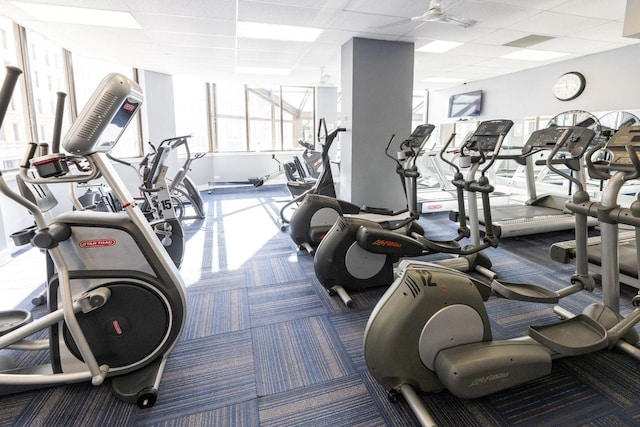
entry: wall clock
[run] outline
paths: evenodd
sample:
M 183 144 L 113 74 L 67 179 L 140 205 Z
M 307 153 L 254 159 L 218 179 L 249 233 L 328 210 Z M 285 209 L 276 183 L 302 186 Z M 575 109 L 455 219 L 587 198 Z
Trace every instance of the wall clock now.
M 584 90 L 586 86 L 586 80 L 583 74 L 576 72 L 567 72 L 559 77 L 552 88 L 553 94 L 556 98 L 562 101 L 568 101 L 577 98 Z

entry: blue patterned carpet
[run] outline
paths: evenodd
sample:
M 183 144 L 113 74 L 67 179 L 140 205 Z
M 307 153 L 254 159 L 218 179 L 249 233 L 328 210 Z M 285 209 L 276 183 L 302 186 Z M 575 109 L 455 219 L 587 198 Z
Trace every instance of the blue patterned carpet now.
M 362 351 L 362 337 L 369 314 L 385 289 L 375 289 L 352 294 L 356 306 L 349 310 L 336 298 L 331 298 L 315 278 L 312 258 L 297 251 L 286 233 L 281 232 L 276 221 L 281 199 L 287 197 L 283 186 L 217 190 L 206 196 L 207 218 L 187 224 L 187 250 L 181 272 L 188 287 L 189 316 L 182 337 L 169 358 L 155 407 L 143 410 L 116 400 L 107 385 L 98 388 L 82 383 L 0 397 L 0 426 L 217 426 L 221 427 L 290 426 L 414 426 L 417 422 L 403 400 L 393 404 L 367 371 Z M 640 426 L 640 370 L 638 361 L 614 351 L 556 361 L 550 376 L 504 392 L 473 400 L 461 400 L 446 392 L 421 396 L 434 417 L 443 426 Z M 519 281 L 536 280 L 540 284 L 557 289 L 565 285 L 574 268 L 550 262 L 547 251 L 553 241 L 571 238 L 571 232 L 504 240 L 499 248 L 487 251 L 500 277 Z M 492 299 L 487 303 L 495 338 L 506 338 L 524 334 L 528 325 L 554 319 L 551 306 Z M 443 214 L 431 214 L 420 219 L 430 235 L 446 237 L 456 229 Z M 591 294 L 584 292 L 566 298 L 561 304 L 575 313 L 600 297 L 599 290 Z M 623 311 L 630 311 L 631 290 L 624 290 Z M 30 298 L 21 305 L 29 307 Z

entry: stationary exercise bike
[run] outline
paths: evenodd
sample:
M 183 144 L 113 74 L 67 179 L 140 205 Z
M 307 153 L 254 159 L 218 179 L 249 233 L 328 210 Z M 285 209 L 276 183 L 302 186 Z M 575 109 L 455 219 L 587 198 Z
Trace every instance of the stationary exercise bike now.
M 330 295 L 338 295 L 347 306 L 351 307 L 353 302 L 347 291 L 390 285 L 394 279 L 394 265 L 401 257 L 415 257 L 440 253 L 446 253 L 457 256 L 439 262 L 459 270 L 475 270 L 491 278 L 496 275 L 490 270 L 491 260 L 480 251 L 498 244 L 497 238 L 491 233 L 485 233 L 480 242 L 477 213 L 477 194 L 481 193 L 483 206 L 489 204 L 489 194 L 494 191 L 485 175 L 494 162 L 505 137 L 513 125 L 512 120 L 493 120 L 482 122 L 461 148 L 461 158 L 469 169 L 465 178 L 459 166 L 444 157 L 456 134 L 451 135 L 441 152 L 441 158 L 455 169 L 453 184 L 456 188 L 459 212 L 465 212 L 464 193 L 468 194 L 467 201 L 469 208 L 469 227 L 466 222 L 466 215 L 459 215 L 460 225 L 457 236 L 450 240 L 438 241 L 428 238 L 422 228 L 417 228 L 418 211 L 416 185 L 418 174 L 417 169 L 405 175 L 409 205 L 412 214 L 408 220 L 394 227 L 390 223 L 370 221 L 359 216 L 348 216 L 340 217 L 318 246 L 314 259 L 314 270 L 319 282 L 328 290 Z M 471 239 L 469 244 L 461 245 L 464 239 Z M 482 176 L 477 178 L 478 170 Z M 417 151 L 412 155 L 417 157 Z
M 381 221 L 394 221 L 395 225 L 406 220 L 411 213 L 409 207 L 396 211 L 390 209 L 356 205 L 346 201 L 338 199 L 334 196 L 326 196 L 315 194 L 306 197 L 291 216 L 290 223 L 290 236 L 296 245 L 311 255 L 315 254 L 315 249 L 334 224 L 338 218 L 343 216 L 364 215 L 370 220 Z M 385 149 L 385 155 L 395 161 L 397 171 L 406 194 L 407 189 L 406 180 L 409 174 L 418 173 L 415 164 L 417 155 L 431 136 L 434 126 L 429 124 L 418 125 L 407 140 L 402 142 L 400 152 L 403 157 L 401 161 L 388 154 L 393 137 L 389 141 Z M 408 203 L 411 196 L 407 196 Z
M 15 312 L 1 313 L 0 349 L 20 351 L 49 351 L 49 364 L 14 368 L 9 358 L 4 357 L 0 378 L 0 394 L 10 394 L 28 390 L 84 381 L 99 387 L 109 376 L 115 396 L 127 402 L 136 403 L 143 409 L 154 405 L 167 358 L 179 338 L 186 319 L 185 287 L 177 269 L 105 154 L 112 149 L 142 103 L 143 95 L 138 85 L 121 74 L 109 74 L 100 84 L 64 139 L 63 146 L 66 152 L 35 158 L 37 144 L 31 142 L 18 172 L 24 181 L 36 184 L 85 182 L 102 176 L 123 204 L 124 214 L 89 211 L 73 211 L 62 213 L 47 223 L 39 207 L 11 189 L 0 173 L 0 192 L 31 212 L 38 227 L 31 244 L 48 251 L 56 270 L 48 280 L 49 313 L 36 320 L 15 318 Z M 7 73 L 0 94 L 0 120 L 4 117 L 21 70 L 7 66 Z M 26 337 L 48 329 L 48 339 L 32 340 Z M 80 159 L 86 167 L 79 171 L 75 166 Z
M 566 320 L 542 326 L 529 326 L 529 336 L 494 342 L 485 305 L 487 286 L 463 273 L 433 264 L 429 265 L 403 261 L 398 269 L 399 275 L 375 307 L 366 326 L 364 340 L 364 354 L 369 371 L 393 398 L 401 393 L 422 425 L 431 427 L 435 422 L 416 393 L 416 389 L 423 392 L 439 392 L 446 388 L 457 397 L 475 398 L 506 389 L 551 374 L 552 360 L 562 357 L 576 356 L 616 347 L 639 359 L 638 334 L 633 328 L 640 320 L 640 294 L 631 300 L 636 309 L 623 318 L 619 313 L 619 290 L 616 245 L 618 222 L 640 228 L 640 201 L 634 202 L 630 209 L 618 207 L 616 200 L 623 182 L 640 177 L 640 127 L 622 129 L 606 144 L 612 160 L 596 164 L 590 159 L 600 146 L 592 147 L 586 156 L 589 173 L 608 181 L 601 202 L 575 201 L 567 205 L 573 212 L 598 217 L 602 223 L 602 239 L 608 243 L 602 277 L 603 303 L 592 304 L 577 316 L 559 307 L 553 310 Z M 556 157 L 571 151 L 581 139 L 572 133 L 576 128 L 561 128 L 564 133 L 547 164 L 552 163 Z

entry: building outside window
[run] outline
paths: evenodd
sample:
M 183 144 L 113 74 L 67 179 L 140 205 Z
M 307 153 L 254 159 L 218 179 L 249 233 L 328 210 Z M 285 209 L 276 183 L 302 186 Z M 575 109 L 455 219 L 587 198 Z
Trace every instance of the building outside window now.
M 69 92 L 66 82 L 65 75 L 64 56 L 62 47 L 51 42 L 37 33 L 26 29 L 25 33 L 27 41 L 31 87 L 34 99 L 37 136 L 37 142 L 51 144 L 54 128 L 55 111 L 57 102 L 57 92 L 65 94 L 65 108 L 63 112 L 63 118 L 62 137 L 69 128 L 72 121 L 70 114 L 69 101 L 66 96 Z
M 29 142 L 27 137 L 23 95 L 20 84 L 18 84 L 15 89 L 5 116 L 3 125 L 0 129 L 0 159 L 2 159 L 0 166 L 3 170 L 8 170 L 17 168 L 25 152 L 27 143 Z M 0 57 L 4 66 L 10 65 L 14 66 L 18 65 L 13 23 L 9 19 L 0 16 Z M 4 79 L 6 69 L 3 67 L 0 71 L 0 78 Z

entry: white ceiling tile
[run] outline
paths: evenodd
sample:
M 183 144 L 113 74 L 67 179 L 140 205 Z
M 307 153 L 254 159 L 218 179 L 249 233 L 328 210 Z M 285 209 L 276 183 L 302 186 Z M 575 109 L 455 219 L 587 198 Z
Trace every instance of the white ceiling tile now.
M 139 13 L 137 16 L 138 21 L 145 30 L 156 31 L 163 31 L 190 34 L 204 34 L 224 36 L 235 36 L 236 26 L 235 21 L 221 20 L 206 18 L 179 16 L 173 16 L 158 14 Z
M 496 30 L 491 28 L 479 26 L 474 26 L 466 28 L 452 24 L 436 22 L 426 22 L 418 27 L 413 31 L 405 35 L 407 37 L 426 38 L 434 40 L 437 39 L 450 41 L 465 42 L 471 41 L 491 33 Z
M 597 25 L 587 29 L 570 34 L 574 37 L 581 38 L 588 40 L 597 40 L 604 41 L 627 44 L 631 44 L 636 43 L 640 40 L 634 38 L 624 37 L 622 36 L 623 30 L 623 24 L 618 22 L 607 22 Z
M 569 37 L 562 37 L 546 41 L 535 45 L 534 48 L 537 49 L 562 52 L 579 53 L 590 53 L 617 48 L 623 46 L 622 44 L 612 42 L 588 40 Z
M 604 2 L 601 0 L 572 0 L 552 8 L 552 11 L 581 16 L 601 19 L 606 20 L 616 20 L 622 22 L 625 16 L 626 0 L 608 0 Z
M 446 9 L 446 13 L 476 20 L 478 21 L 477 26 L 484 26 L 492 28 L 496 28 L 507 27 L 521 21 L 531 17 L 539 13 L 539 11 L 534 9 L 515 6 L 508 4 L 496 4 L 489 2 L 480 2 L 472 0 L 463 0 L 452 5 L 452 7 Z
M 139 12 L 161 14 L 176 16 L 187 16 L 235 21 L 237 13 L 237 0 L 183 0 L 177 1 L 159 0 L 126 0 L 127 5 L 132 12 Z
M 553 8 L 569 2 L 571 0 L 534 0 L 536 1 L 528 0 L 491 0 L 481 3 L 496 3 L 529 8 L 537 10 L 549 10 Z
M 339 11 L 334 9 L 326 9 L 306 7 L 242 0 L 240 0 L 238 10 L 238 20 L 243 21 L 285 25 L 300 25 L 315 28 L 326 28 L 333 19 L 335 18 Z
M 522 31 L 527 31 L 533 34 L 560 36 L 570 35 L 582 31 L 587 30 L 592 27 L 604 22 L 598 19 L 584 17 L 562 13 L 544 11 L 537 14 L 516 24 L 505 27 L 508 29 Z
M 408 18 L 421 15 L 429 9 L 429 1 L 401 0 L 392 1 L 386 0 L 352 0 L 345 8 L 346 11 L 381 15 L 385 15 Z

